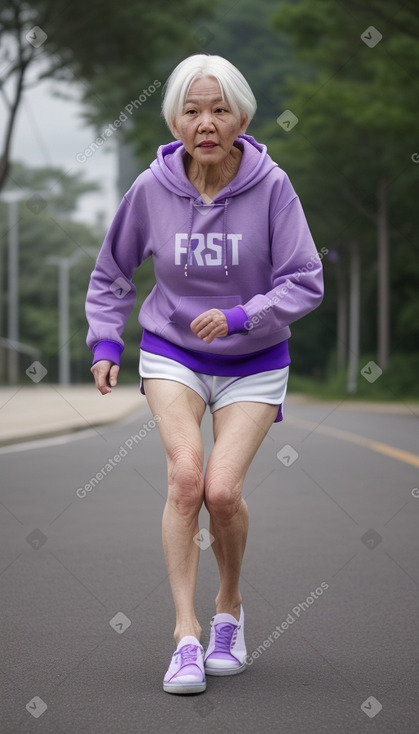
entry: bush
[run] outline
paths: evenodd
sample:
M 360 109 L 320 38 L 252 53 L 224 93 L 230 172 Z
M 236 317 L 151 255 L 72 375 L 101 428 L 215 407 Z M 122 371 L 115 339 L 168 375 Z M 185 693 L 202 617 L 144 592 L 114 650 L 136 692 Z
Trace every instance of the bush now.
M 347 376 L 346 371 L 335 371 L 332 359 L 327 370 L 327 378 L 322 381 L 303 376 L 293 373 L 291 365 L 289 384 L 289 392 L 300 392 L 314 398 L 325 399 L 355 399 L 393 401 L 419 399 L 419 353 L 397 353 L 391 356 L 388 368 L 373 382 L 369 382 L 361 373 L 362 368 L 371 361 L 376 363 L 376 355 L 363 355 L 359 361 L 359 376 L 357 390 L 348 396 L 346 386 Z

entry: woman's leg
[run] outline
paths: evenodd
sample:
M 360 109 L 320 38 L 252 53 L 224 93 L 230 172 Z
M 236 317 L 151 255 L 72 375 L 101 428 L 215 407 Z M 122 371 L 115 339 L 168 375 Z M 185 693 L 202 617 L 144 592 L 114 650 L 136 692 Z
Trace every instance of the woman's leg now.
M 205 503 L 210 515 L 210 531 L 214 538 L 212 546 L 218 565 L 220 577 L 220 586 L 216 601 L 216 613 L 229 613 L 239 620 L 241 599 L 239 580 L 248 531 L 248 513 L 247 506 L 241 495 L 246 473 L 258 449 L 277 415 L 278 406 L 254 402 L 240 402 L 226 406 L 214 412 L 214 447 L 209 458 L 205 476 Z
M 204 497 L 203 460 L 204 456 L 200 426 L 205 409 L 205 402 L 194 390 L 172 380 L 144 378 L 144 387 L 147 400 L 154 415 L 158 415 L 162 418 L 158 425 L 166 455 L 168 472 L 168 496 L 164 511 L 162 524 L 163 546 L 176 612 L 176 625 L 174 635 L 176 645 L 185 635 L 191 635 L 200 640 L 201 628 L 195 615 L 194 602 L 200 547 L 192 540 L 198 531 L 198 516 Z

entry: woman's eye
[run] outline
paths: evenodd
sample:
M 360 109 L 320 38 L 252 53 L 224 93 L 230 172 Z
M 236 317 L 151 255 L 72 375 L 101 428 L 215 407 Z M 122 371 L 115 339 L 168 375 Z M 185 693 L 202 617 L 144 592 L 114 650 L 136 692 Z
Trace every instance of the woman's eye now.
M 191 116 L 195 114 L 196 111 L 192 109 L 186 111 L 186 115 L 191 115 Z

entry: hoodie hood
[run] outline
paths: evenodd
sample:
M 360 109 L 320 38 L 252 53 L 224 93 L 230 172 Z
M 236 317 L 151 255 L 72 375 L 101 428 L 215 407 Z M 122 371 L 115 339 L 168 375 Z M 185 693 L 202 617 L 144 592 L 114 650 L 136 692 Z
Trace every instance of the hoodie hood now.
M 212 203 L 217 203 L 241 193 L 260 182 L 277 165 L 268 154 L 266 146 L 257 142 L 252 136 L 243 134 L 237 137 L 234 144 L 242 150 L 242 158 L 238 172 L 234 179 L 223 189 L 219 192 Z M 175 141 L 168 144 L 160 146 L 157 152 L 157 158 L 150 164 L 150 169 L 160 183 L 175 194 L 191 198 L 195 201 L 197 197 L 197 191 L 186 175 L 184 165 L 184 157 L 187 153 L 182 141 Z
M 238 136 L 233 144 L 243 151 L 239 169 L 234 179 L 215 196 L 214 200 L 209 201 L 202 196 L 188 179 L 185 172 L 184 161 L 186 150 L 181 141 L 176 141 L 160 146 L 157 152 L 157 158 L 150 164 L 150 170 L 161 184 L 172 193 L 189 199 L 188 236 L 188 252 L 184 275 L 188 277 L 188 269 L 193 263 L 194 255 L 191 244 L 194 215 L 198 210 L 202 215 L 214 207 L 221 208 L 223 252 L 224 275 L 229 276 L 227 261 L 228 209 L 229 199 L 255 186 L 267 176 L 277 165 L 268 154 L 266 146 L 258 142 L 251 136 L 243 134 Z

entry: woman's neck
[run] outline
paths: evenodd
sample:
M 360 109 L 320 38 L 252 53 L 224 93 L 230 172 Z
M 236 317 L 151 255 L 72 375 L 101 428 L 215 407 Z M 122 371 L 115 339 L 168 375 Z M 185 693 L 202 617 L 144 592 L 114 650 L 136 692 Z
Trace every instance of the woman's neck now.
M 242 155 L 242 153 L 238 148 L 234 146 L 226 158 L 222 161 L 220 165 L 212 165 L 204 166 L 200 165 L 192 158 L 188 156 L 185 162 L 186 174 L 189 180 L 202 195 L 204 194 L 213 200 L 217 194 L 235 178 L 239 169 Z

